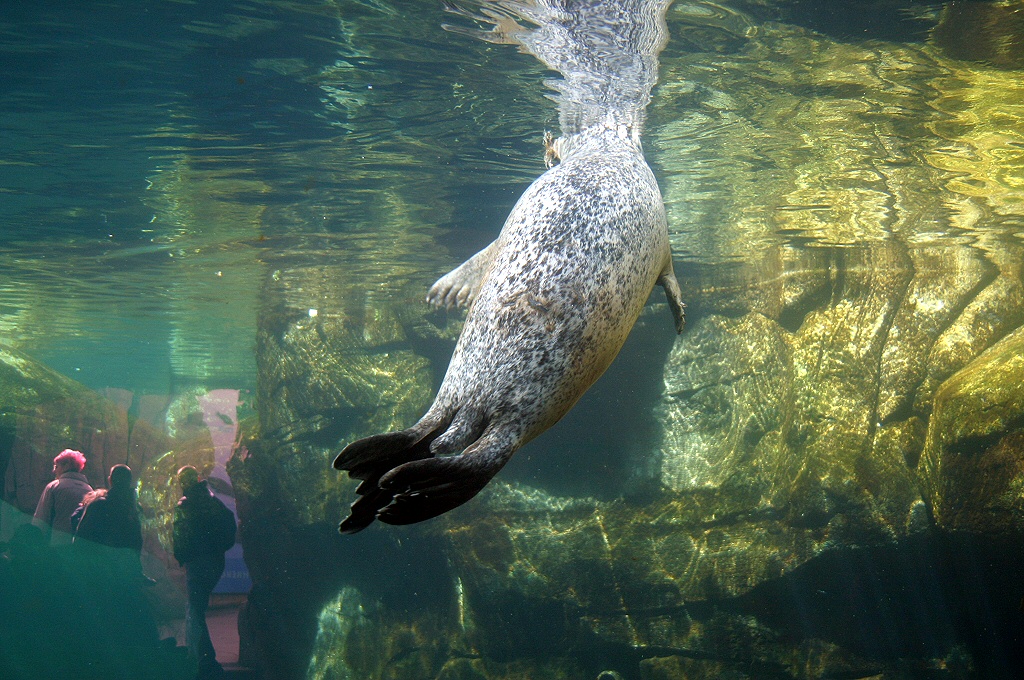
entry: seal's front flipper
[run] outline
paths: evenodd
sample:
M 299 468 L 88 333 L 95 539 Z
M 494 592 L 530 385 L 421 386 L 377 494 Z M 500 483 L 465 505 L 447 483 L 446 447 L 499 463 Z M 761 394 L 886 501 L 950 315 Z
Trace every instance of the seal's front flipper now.
M 439 307 L 468 307 L 475 298 L 497 250 L 497 240 L 472 257 L 464 263 L 435 282 L 429 291 L 426 299 L 429 303 Z
M 379 486 L 393 495 L 393 500 L 379 511 L 377 518 L 382 522 L 398 525 L 415 523 L 438 516 L 466 502 L 476 495 L 508 461 L 515 448 L 510 442 L 490 439 L 486 435 L 460 455 L 414 461 L 396 468 L 380 479 Z
M 339 527 L 340 533 L 355 533 L 369 525 L 376 517 L 379 510 L 392 502 L 394 494 L 379 488 L 378 482 L 386 473 L 409 462 L 431 457 L 430 445 L 445 427 L 427 428 L 417 426 L 406 430 L 375 435 L 350 443 L 336 458 L 333 465 L 335 469 L 348 470 L 350 478 L 363 480 L 356 490 L 361 497 L 352 505 L 350 515 Z
M 685 304 L 682 300 L 681 290 L 670 261 L 666 269 L 656 282 L 664 288 L 668 302 L 674 318 L 677 333 L 682 333 L 685 325 Z

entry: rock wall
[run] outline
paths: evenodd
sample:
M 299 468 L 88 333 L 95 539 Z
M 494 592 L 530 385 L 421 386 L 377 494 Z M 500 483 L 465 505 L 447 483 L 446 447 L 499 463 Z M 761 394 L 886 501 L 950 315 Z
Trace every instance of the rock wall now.
M 262 396 L 295 394 L 264 402 L 261 418 L 278 426 L 249 445 L 248 458 L 234 460 L 230 469 L 242 499 L 246 553 L 256 582 L 247 615 L 253 657 L 277 677 L 593 678 L 609 668 L 625 677 L 915 677 L 913 668 L 933 668 L 938 677 L 1000 677 L 1022 660 L 1008 652 L 1020 633 L 1016 576 L 1021 528 L 1021 331 L 1015 329 L 987 347 L 971 329 L 983 306 L 976 300 L 1001 278 L 975 251 L 881 245 L 870 248 L 777 253 L 783 271 L 767 289 L 718 288 L 693 299 L 694 318 L 664 363 L 662 396 L 651 405 L 662 428 L 647 492 L 612 500 L 552 493 L 499 477 L 473 502 L 430 524 L 405 528 L 376 528 L 350 538 L 334 533 L 355 485 L 333 474 L 329 462 L 347 439 L 412 423 L 429 402 L 432 371 L 421 347 L 452 342 L 434 317 L 407 318 L 387 307 L 344 324 L 301 316 L 267 317 L 261 336 Z M 391 318 L 390 332 L 370 331 L 363 325 Z M 999 329 L 1013 325 L 1015 316 L 992 316 Z

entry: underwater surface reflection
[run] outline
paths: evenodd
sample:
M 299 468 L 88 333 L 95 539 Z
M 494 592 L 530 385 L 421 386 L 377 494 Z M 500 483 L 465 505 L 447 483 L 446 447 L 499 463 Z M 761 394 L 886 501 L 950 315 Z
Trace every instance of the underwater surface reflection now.
M 426 526 L 336 534 L 355 487 L 329 467 L 340 448 L 361 436 L 410 426 L 428 408 L 446 370 L 463 317 L 423 303 L 429 284 L 492 241 L 521 193 L 544 169 L 543 132 L 561 130 L 550 69 L 491 30 L 529 22 L 537 1 L 229 0 L 72 5 L 44 1 L 5 8 L 0 28 L 0 465 L 5 474 L 0 539 L 6 547 L 31 514 L 57 452 L 68 446 L 87 453 L 89 480 L 99 487 L 113 463 L 128 463 L 137 474 L 146 536 L 142 565 L 158 584 L 143 594 L 159 636 L 183 642 L 184 584 L 170 550 L 175 470 L 190 463 L 212 477 L 243 523 L 223 601 L 242 605 L 240 661 L 265 678 L 975 678 L 1012 678 L 1024 667 L 1020 578 L 1024 496 L 1024 9 L 1022 1 L 738 0 L 673 2 L 642 141 L 665 200 L 675 265 L 687 306 L 688 328 L 678 339 L 658 290 L 611 369 L 560 423 L 523 449 L 477 499 Z M 1 597 L 0 649 L 17 627 L 47 636 L 48 612 L 29 622 L 32 585 Z M 106 607 L 90 566 L 63 564 L 92 616 Z M 102 677 L 134 677 L 116 643 L 95 657 Z M 2 677 L 29 677 L 11 659 Z

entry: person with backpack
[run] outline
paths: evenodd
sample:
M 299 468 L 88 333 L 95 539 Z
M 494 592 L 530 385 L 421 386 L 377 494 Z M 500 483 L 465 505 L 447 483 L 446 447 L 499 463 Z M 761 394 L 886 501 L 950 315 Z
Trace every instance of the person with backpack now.
M 176 507 L 173 523 L 173 555 L 186 572 L 187 604 L 185 627 L 187 649 L 198 665 L 200 679 L 221 677 L 224 671 L 218 662 L 206 622 L 206 613 L 210 597 L 225 568 L 225 552 L 234 545 L 237 526 L 234 515 L 210 490 L 206 480 L 201 480 L 195 467 L 187 464 L 178 470 L 177 479 L 183 494 Z

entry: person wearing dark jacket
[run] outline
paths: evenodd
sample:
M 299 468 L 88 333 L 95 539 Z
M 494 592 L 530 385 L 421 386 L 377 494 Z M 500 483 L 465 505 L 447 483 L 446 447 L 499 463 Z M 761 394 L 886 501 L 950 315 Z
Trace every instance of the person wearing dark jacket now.
M 89 602 L 95 620 L 104 623 L 92 631 L 93 644 L 87 644 L 84 658 L 90 658 L 94 668 L 102 668 L 114 663 L 121 663 L 136 677 L 151 677 L 160 636 L 152 610 L 141 586 L 154 583 L 144 576 L 141 563 L 143 540 L 137 499 L 131 470 L 127 465 L 119 464 L 112 467 L 108 476 L 109 489 L 97 489 L 86 495 L 72 519 L 72 525 L 75 529 L 73 557 L 78 581 L 83 592 L 83 601 Z M 110 649 L 117 649 L 116 662 L 108 654 Z
M 217 677 L 222 674 L 210 636 L 206 621 L 206 612 L 210 597 L 225 568 L 225 553 L 234 543 L 235 522 L 233 513 L 212 494 L 205 480 L 200 480 L 196 467 L 184 466 L 178 471 L 177 478 L 183 494 L 176 508 L 173 523 L 173 555 L 185 569 L 187 590 L 186 643 L 190 654 L 198 664 L 200 678 Z
M 121 576 L 142 580 L 141 555 L 143 538 L 137 500 L 130 468 L 122 463 L 112 467 L 108 476 L 109 490 L 98 489 L 86 495 L 81 504 L 72 516 L 72 526 L 75 531 L 74 542 L 78 547 L 85 541 L 112 549 L 109 552 Z
M 132 471 L 127 465 L 119 464 L 111 468 L 108 478 L 109 490 L 97 490 L 86 496 L 81 507 L 81 516 L 75 534 L 75 540 L 87 540 L 114 548 L 127 548 L 140 555 L 142 549 L 143 539 L 135 491 L 132 481 Z

